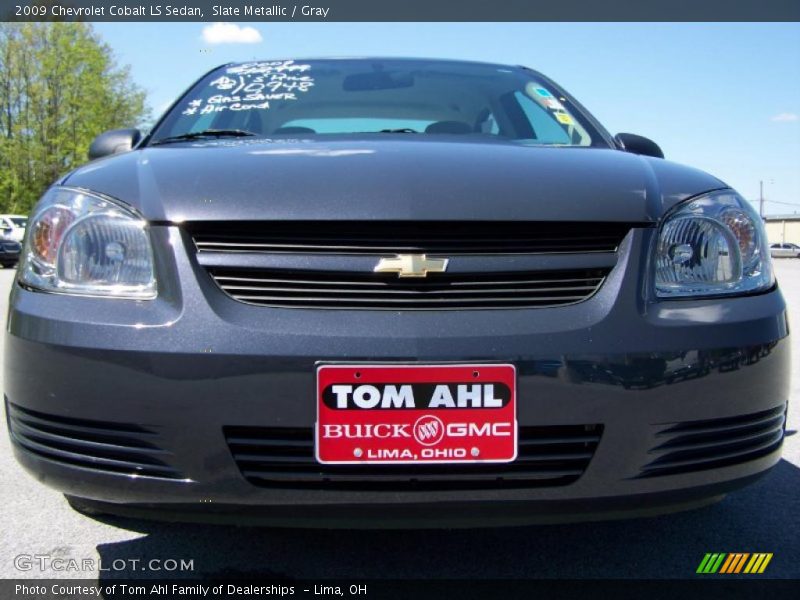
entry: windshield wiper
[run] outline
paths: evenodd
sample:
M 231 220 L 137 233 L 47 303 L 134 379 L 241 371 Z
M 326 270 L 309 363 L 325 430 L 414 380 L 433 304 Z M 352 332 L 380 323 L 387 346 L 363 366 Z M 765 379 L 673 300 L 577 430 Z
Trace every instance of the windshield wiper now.
M 208 138 L 237 137 L 249 137 L 259 135 L 252 132 L 239 129 L 209 129 L 201 131 L 186 133 L 159 139 L 150 143 L 150 145 L 154 145 Z

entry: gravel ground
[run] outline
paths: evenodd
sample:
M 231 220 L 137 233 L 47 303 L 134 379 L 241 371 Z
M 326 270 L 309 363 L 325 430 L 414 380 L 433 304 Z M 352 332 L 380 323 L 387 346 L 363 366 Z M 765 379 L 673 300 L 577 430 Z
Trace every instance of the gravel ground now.
M 131 519 L 94 520 L 72 511 L 60 494 L 38 483 L 18 466 L 12 457 L 7 435 L 0 433 L 0 518 L 0 578 L 27 577 L 83 577 L 95 579 L 145 575 L 134 568 L 114 573 L 90 571 L 79 574 L 49 570 L 18 571 L 15 567 L 15 556 L 40 554 L 79 559 L 100 559 L 106 568 L 116 560 L 193 559 L 194 571 L 186 576 L 233 576 L 254 573 L 294 578 L 399 578 L 426 577 L 451 578 L 564 578 L 691 577 L 704 552 L 762 551 L 775 553 L 766 575 L 783 578 L 800 578 L 800 524 L 797 496 L 800 485 L 800 438 L 797 434 L 800 411 L 791 409 L 782 461 L 768 476 L 715 505 L 700 510 L 656 518 L 588 524 L 446 531 L 309 531 L 154 523 Z M 800 323 L 800 260 L 778 259 L 776 267 L 783 291 L 789 302 L 793 323 Z M 0 314 L 4 315 L 13 270 L 0 270 Z M 800 375 L 796 359 L 791 401 L 800 402 Z M 794 356 L 800 357 L 800 335 L 794 332 Z

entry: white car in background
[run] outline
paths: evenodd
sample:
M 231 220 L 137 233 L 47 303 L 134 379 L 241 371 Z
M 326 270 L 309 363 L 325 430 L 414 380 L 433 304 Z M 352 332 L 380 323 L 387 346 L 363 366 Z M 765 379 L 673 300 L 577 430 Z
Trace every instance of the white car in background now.
M 23 215 L 0 215 L 0 227 L 3 231 L 3 238 L 10 239 L 21 242 L 24 236 L 25 230 L 27 225 L 28 217 Z
M 770 246 L 770 253 L 772 257 L 800 258 L 800 246 L 793 243 L 784 243 L 780 244 L 776 243 Z

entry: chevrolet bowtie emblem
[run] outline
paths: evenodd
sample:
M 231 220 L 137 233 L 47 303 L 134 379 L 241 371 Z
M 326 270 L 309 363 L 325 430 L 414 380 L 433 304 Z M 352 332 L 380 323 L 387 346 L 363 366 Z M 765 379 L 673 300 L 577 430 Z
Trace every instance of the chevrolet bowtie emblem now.
M 402 254 L 392 258 L 381 258 L 373 271 L 383 273 L 397 273 L 399 277 L 426 277 L 429 272 L 439 273 L 446 271 L 448 263 L 448 259 L 427 258 L 425 254 Z

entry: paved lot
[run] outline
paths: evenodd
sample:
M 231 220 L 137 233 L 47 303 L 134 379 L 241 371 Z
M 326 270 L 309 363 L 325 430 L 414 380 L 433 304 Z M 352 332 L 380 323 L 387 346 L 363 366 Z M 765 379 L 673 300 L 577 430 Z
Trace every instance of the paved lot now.
M 14 557 L 21 554 L 100 559 L 107 568 L 117 559 L 193 559 L 195 576 L 235 576 L 254 572 L 292 578 L 395 578 L 424 577 L 455 578 L 477 577 L 498 578 L 550 577 L 563 578 L 615 577 L 691 577 L 704 552 L 760 551 L 775 552 L 768 576 L 800 579 L 800 502 L 800 436 L 795 435 L 800 421 L 800 372 L 796 371 L 792 391 L 795 410 L 791 410 L 783 459 L 768 477 L 711 507 L 687 513 L 632 521 L 483 530 L 348 532 L 281 530 L 155 523 L 119 519 L 93 520 L 71 510 L 61 495 L 39 484 L 18 467 L 11 456 L 7 435 L 0 431 L 0 577 L 75 577 L 74 573 L 19 571 L 14 568 Z M 791 308 L 793 323 L 800 324 L 800 260 L 777 260 L 778 276 Z M 14 271 L 0 269 L 0 314 L 6 315 L 6 300 Z M 800 357 L 800 335 L 794 331 L 794 357 Z M 101 578 L 142 575 L 124 571 Z M 81 576 L 97 578 L 97 573 L 87 572 Z

